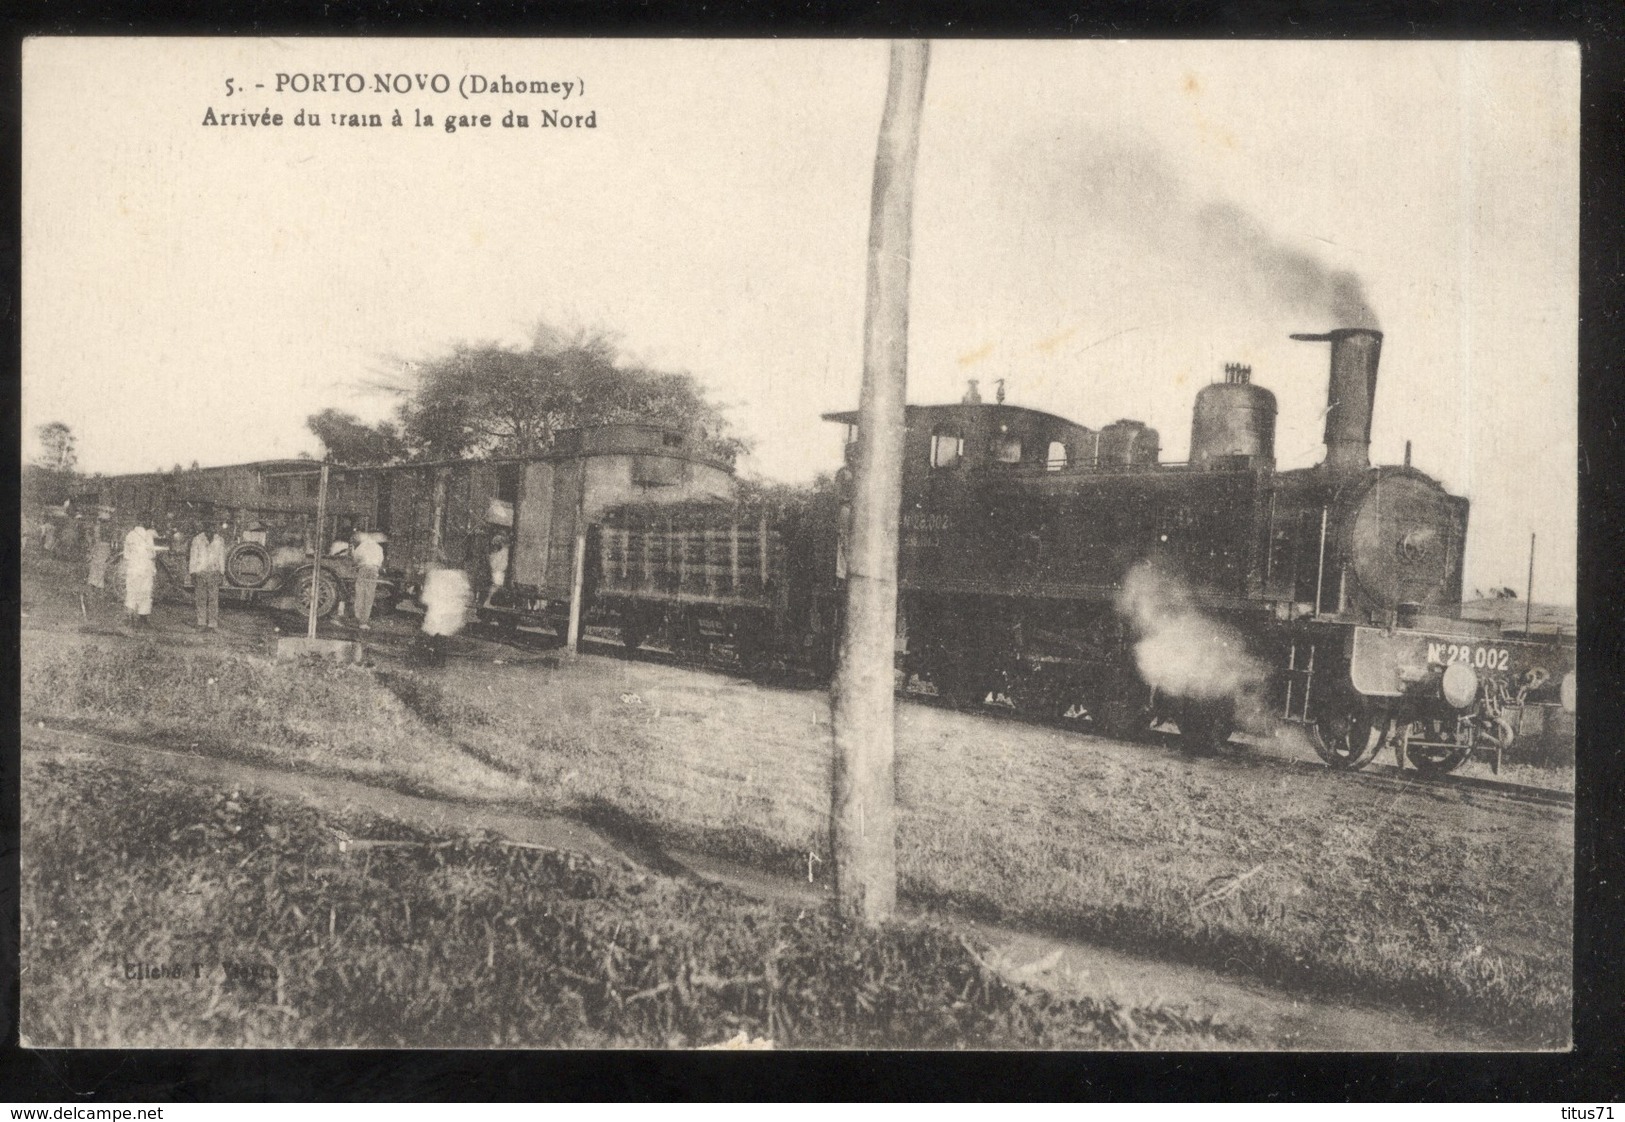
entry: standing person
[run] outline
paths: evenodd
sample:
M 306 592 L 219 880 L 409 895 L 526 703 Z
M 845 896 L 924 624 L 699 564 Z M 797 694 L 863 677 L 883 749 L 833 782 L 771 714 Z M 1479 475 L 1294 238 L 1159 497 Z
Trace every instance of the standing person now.
M 365 630 L 370 629 L 370 622 L 379 576 L 384 560 L 383 546 L 370 534 L 353 533 L 351 553 L 357 565 L 357 572 L 355 580 L 355 613 L 359 629 Z
M 211 524 L 191 540 L 188 571 L 193 582 L 196 611 L 196 624 L 199 629 L 218 630 L 219 592 L 224 580 L 225 550 L 224 532 L 228 524 Z
M 438 557 L 426 576 L 421 597 L 426 609 L 422 627 L 428 659 L 437 663 L 443 660 L 445 641 L 459 632 L 466 623 L 468 606 L 471 600 L 471 592 L 468 578 L 464 570 L 446 567 L 444 557 Z
M 495 595 L 504 587 L 509 564 L 509 548 L 506 533 L 500 529 L 492 534 L 488 556 L 490 584 L 481 608 L 490 608 Z
M 125 573 L 125 605 L 133 626 L 144 628 L 148 626 L 152 605 L 157 553 L 166 548 L 158 545 L 152 529 L 153 519 L 145 514 L 137 516 L 133 527 L 125 536 L 123 550 Z
M 88 549 L 88 567 L 87 584 L 96 589 L 105 589 L 106 571 L 111 555 L 111 543 L 107 541 L 104 529 L 99 520 L 92 523 L 90 530 L 90 543 Z

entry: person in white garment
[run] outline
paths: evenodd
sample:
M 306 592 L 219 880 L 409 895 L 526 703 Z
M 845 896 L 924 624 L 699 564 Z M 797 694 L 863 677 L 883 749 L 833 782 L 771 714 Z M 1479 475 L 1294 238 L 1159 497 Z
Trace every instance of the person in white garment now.
M 446 641 L 461 631 L 466 622 L 468 608 L 472 600 L 471 587 L 467 574 L 462 570 L 448 567 L 441 556 L 426 575 L 421 597 L 426 609 L 422 626 L 427 654 L 431 661 L 437 662 L 443 660 Z
M 379 577 L 384 560 L 384 550 L 374 534 L 355 533 L 352 537 L 351 554 L 357 565 L 354 599 L 355 616 L 359 629 L 369 630 Z
M 124 540 L 123 551 L 125 574 L 125 606 L 134 627 L 148 627 L 152 606 L 157 553 L 168 548 L 158 545 L 152 528 L 153 520 L 149 515 L 139 515 Z
M 503 530 L 497 530 L 492 535 L 488 556 L 490 579 L 490 587 L 481 606 L 485 608 L 491 607 L 494 596 L 505 587 L 509 564 L 510 553 L 507 535 Z

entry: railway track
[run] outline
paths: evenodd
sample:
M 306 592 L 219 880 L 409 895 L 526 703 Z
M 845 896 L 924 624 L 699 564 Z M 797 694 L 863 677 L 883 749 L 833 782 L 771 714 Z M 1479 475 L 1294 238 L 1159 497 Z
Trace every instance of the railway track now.
M 1360 772 L 1352 773 L 1351 778 L 1370 785 L 1404 789 L 1484 793 L 1506 800 L 1558 807 L 1573 810 L 1575 797 L 1572 791 L 1453 774 L 1437 776 L 1384 764 L 1372 764 Z M 1324 771 L 1319 765 L 1298 761 L 1298 766 L 1305 770 Z
M 1575 796 L 1571 791 L 1462 775 L 1435 775 L 1374 762 L 1358 772 L 1341 773 L 1341 780 L 1412 795 L 1481 797 L 1572 810 Z M 898 696 L 912 703 L 1086 735 L 1095 735 L 1077 720 L 1024 712 L 1000 705 L 986 704 L 970 707 L 932 693 L 905 689 Z M 630 652 L 620 642 L 606 636 L 586 634 L 581 643 L 604 655 L 743 676 L 739 666 L 729 657 L 698 658 L 662 648 L 643 647 Z M 478 638 L 528 651 L 557 651 L 563 642 L 551 633 L 485 624 L 473 629 Z M 1247 761 L 1253 766 L 1284 769 L 1305 774 L 1325 775 L 1333 771 L 1321 763 L 1250 751 L 1234 742 L 1223 758 L 1233 762 Z M 1142 742 L 1174 751 L 1181 751 L 1177 734 L 1150 729 Z M 825 684 L 808 675 L 797 675 L 775 684 L 798 684 L 812 689 Z
M 1236 761 L 1244 758 L 1260 767 L 1279 768 L 1314 775 L 1338 774 L 1340 779 L 1404 793 L 1442 795 L 1446 793 L 1484 795 L 1503 800 L 1574 809 L 1573 791 L 1454 774 L 1432 775 L 1416 770 L 1374 763 L 1357 772 L 1335 773 L 1323 764 L 1251 751 L 1233 741 L 1223 758 Z M 1042 716 L 988 703 L 970 708 L 928 693 L 905 692 L 900 695 L 915 703 L 1089 735 L 1096 735 L 1071 719 Z M 1141 742 L 1181 752 L 1177 734 L 1151 729 Z

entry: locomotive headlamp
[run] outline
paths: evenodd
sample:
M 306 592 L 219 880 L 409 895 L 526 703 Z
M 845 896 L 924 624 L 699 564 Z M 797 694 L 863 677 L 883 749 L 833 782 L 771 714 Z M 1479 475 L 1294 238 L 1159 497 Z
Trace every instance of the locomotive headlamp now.
M 1441 693 L 1445 702 L 1455 709 L 1462 710 L 1469 708 L 1474 702 L 1477 696 L 1479 683 L 1477 675 L 1470 666 L 1459 662 L 1452 662 L 1445 669 L 1441 682 Z

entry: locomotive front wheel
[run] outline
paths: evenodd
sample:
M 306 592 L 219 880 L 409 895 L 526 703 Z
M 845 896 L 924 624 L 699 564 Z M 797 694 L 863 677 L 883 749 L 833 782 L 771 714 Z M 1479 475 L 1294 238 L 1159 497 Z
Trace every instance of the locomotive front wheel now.
M 1429 774 L 1447 774 L 1459 767 L 1471 756 L 1472 744 L 1451 744 L 1445 747 L 1438 744 L 1416 744 L 1413 739 L 1406 747 L 1405 757 L 1420 771 Z M 1445 722 L 1433 721 L 1413 722 L 1410 728 L 1410 737 L 1439 742 L 1447 742 L 1454 739 L 1454 733 Z
M 1311 739 L 1316 752 L 1329 767 L 1340 770 L 1358 770 L 1371 761 L 1381 746 L 1378 724 L 1362 709 L 1354 708 L 1325 715 L 1311 727 Z
M 1226 701 L 1214 702 L 1188 702 L 1181 708 L 1178 718 L 1181 747 L 1188 753 L 1194 755 L 1215 755 L 1228 742 L 1234 730 L 1234 718 L 1231 705 Z

